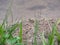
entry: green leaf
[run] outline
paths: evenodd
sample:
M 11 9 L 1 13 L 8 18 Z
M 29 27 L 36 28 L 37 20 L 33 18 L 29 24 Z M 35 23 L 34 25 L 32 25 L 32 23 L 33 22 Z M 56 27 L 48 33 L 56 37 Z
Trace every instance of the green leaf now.
M 46 40 L 44 36 L 44 30 L 41 34 L 41 38 L 42 42 L 43 45 L 47 45 Z
M 36 40 L 37 33 L 39 29 L 38 23 L 39 25 L 38 20 L 35 20 L 34 31 L 34 41 L 33 45 L 37 45 L 37 38 Z
M 23 43 L 17 43 L 14 45 L 23 45 Z
M 19 35 L 20 39 L 19 42 L 22 43 L 22 20 L 19 25 L 20 30 Z
M 3 36 L 4 34 L 4 27 L 3 29 L 2 25 L 0 25 L 0 36 Z
M 10 36 L 8 37 L 11 38 L 12 36 L 12 32 L 14 32 L 14 31 L 18 26 L 17 22 L 16 24 L 14 24 L 10 27 L 8 27 L 7 31 Z
M 55 22 L 54 25 L 52 27 L 52 32 L 49 34 L 48 39 L 49 45 L 54 45 L 54 37 L 56 33 L 57 28 Z
M 17 39 L 15 38 L 10 38 L 12 39 L 7 39 L 6 42 L 11 45 L 14 45 L 17 41 Z

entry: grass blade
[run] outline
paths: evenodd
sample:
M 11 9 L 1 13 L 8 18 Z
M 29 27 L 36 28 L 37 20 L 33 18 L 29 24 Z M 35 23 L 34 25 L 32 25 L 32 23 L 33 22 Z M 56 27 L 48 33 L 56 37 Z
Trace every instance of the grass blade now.
M 35 20 L 35 24 L 34 29 L 35 29 L 34 34 L 34 41 L 33 45 L 37 45 L 37 41 L 36 36 L 37 38 L 37 32 L 39 29 L 38 24 L 39 24 L 37 20 Z
M 57 28 L 55 22 L 54 25 L 52 27 L 52 31 L 50 35 L 49 34 L 48 39 L 49 45 L 54 45 L 54 37 L 56 33 Z
M 12 36 L 12 32 L 14 32 L 14 31 L 18 26 L 17 22 L 16 24 L 14 24 L 10 27 L 7 29 L 9 36 L 10 34 L 9 38 L 13 37 Z
M 43 33 L 41 35 L 42 44 L 45 45 L 47 45 L 46 40 L 44 36 L 44 30 Z
M 60 45 L 60 34 L 57 30 L 56 32 L 57 40 L 58 41 L 58 45 Z M 57 27 L 56 25 L 57 28 L 58 24 L 60 24 L 60 18 L 59 18 L 56 23 Z
M 19 35 L 20 39 L 19 42 L 22 43 L 22 20 L 19 25 L 20 30 Z

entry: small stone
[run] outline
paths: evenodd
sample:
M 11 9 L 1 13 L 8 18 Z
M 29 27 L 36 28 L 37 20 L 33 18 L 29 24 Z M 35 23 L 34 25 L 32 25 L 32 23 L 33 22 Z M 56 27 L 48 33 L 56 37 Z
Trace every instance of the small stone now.
M 34 19 L 32 18 L 28 20 L 30 21 L 28 22 L 34 23 Z

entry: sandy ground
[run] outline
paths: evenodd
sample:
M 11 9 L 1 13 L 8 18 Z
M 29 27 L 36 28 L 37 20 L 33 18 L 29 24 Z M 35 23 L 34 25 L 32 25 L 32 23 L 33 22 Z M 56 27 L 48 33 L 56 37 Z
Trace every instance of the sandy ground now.
M 13 0 L 12 10 L 14 21 L 18 18 L 19 20 L 22 16 L 24 18 L 22 19 L 33 18 L 36 14 L 38 17 L 39 19 L 40 17 L 39 18 L 41 12 L 41 15 L 48 17 L 55 18 L 60 18 L 60 0 Z M 0 0 L 0 20 L 2 20 L 4 17 L 8 8 L 9 4 L 9 2 L 12 0 Z M 9 19 L 11 20 L 11 15 Z M 0 21 L 0 22 L 1 22 L 2 21 Z
M 49 19 L 45 19 L 47 18 L 39 17 L 41 18 L 37 21 L 39 22 L 38 25 L 38 29 L 36 38 L 37 40 L 37 45 L 42 45 L 41 38 L 41 32 L 42 34 L 44 30 L 44 36 L 47 42 L 48 36 L 51 32 L 52 30 L 52 26 L 56 21 L 56 20 L 51 18 Z M 23 24 L 23 41 L 25 45 L 32 45 L 34 40 L 34 34 L 35 28 L 34 30 L 35 22 L 34 24 L 35 20 L 36 19 L 27 19 L 29 20 L 24 20 L 22 24 Z M 18 36 L 19 32 L 19 29 L 17 29 L 13 34 L 13 36 Z M 57 29 L 59 33 L 60 31 L 60 24 L 58 24 Z M 56 38 L 55 39 L 55 44 L 53 45 L 58 45 Z

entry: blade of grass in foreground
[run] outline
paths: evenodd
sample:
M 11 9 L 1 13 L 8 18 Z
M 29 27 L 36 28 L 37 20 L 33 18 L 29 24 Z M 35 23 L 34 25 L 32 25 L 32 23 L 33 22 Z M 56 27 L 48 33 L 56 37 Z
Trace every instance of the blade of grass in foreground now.
M 45 45 L 47 45 L 46 40 L 44 36 L 44 30 L 41 35 L 42 44 Z
M 22 20 L 19 25 L 20 30 L 19 34 L 20 40 L 19 41 L 21 45 L 22 45 L 23 41 L 22 43 Z
M 60 34 L 57 30 L 56 32 L 57 40 L 58 41 L 58 45 L 60 45 Z M 60 19 L 58 19 L 56 23 L 56 25 L 57 25 L 60 24 Z M 56 26 L 56 27 L 57 27 L 57 26 Z
M 3 25 L 0 25 L 0 45 L 5 45 L 5 38 L 3 37 L 5 33 L 4 34 L 4 29 L 5 28 L 1 27 Z
M 1 27 L 3 25 L 0 25 L 0 36 L 3 36 L 4 34 L 4 29 L 5 28 Z
M 0 45 L 5 45 L 5 41 L 6 39 L 4 37 L 6 29 L 7 20 L 7 16 L 6 14 L 5 18 L 0 26 Z
M 38 20 L 35 20 L 34 32 L 34 41 L 33 45 L 37 45 L 37 38 L 36 40 L 37 34 L 38 29 L 39 31 L 38 25 L 38 23 L 39 25 Z
M 57 27 L 56 29 L 56 24 L 54 22 L 54 25 L 52 27 L 52 31 L 50 35 L 48 36 L 48 40 L 49 44 L 47 45 L 54 45 L 54 37 L 56 33 Z
M 4 38 L 6 27 L 7 20 L 7 16 L 6 14 L 5 18 L 0 26 L 0 45 L 5 45 L 5 40 L 7 39 Z
M 12 32 L 14 32 L 14 31 L 18 26 L 17 22 L 16 24 L 14 24 L 6 30 L 8 31 L 8 34 L 10 34 L 9 38 L 13 37 L 12 36 Z
M 58 43 L 58 45 L 60 45 L 60 33 L 58 32 L 56 32 L 57 39 Z

